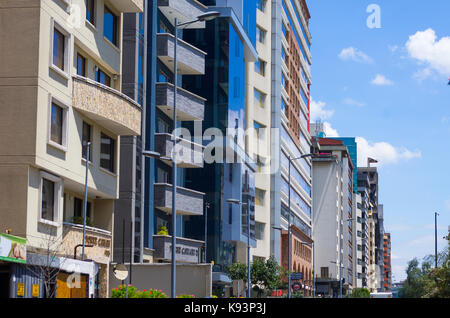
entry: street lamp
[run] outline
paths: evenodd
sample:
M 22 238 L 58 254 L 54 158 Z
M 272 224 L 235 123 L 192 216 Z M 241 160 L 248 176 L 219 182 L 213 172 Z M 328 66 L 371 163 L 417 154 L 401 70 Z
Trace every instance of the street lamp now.
M 438 262 L 437 249 L 437 216 L 440 214 L 436 212 L 435 213 L 435 268 L 439 267 L 438 266 Z
M 174 45 L 174 81 L 173 112 L 173 129 L 177 129 L 177 101 L 178 79 L 177 57 L 178 41 L 178 30 L 180 27 L 199 22 L 204 22 L 212 20 L 218 17 L 220 13 L 216 11 L 212 11 L 200 15 L 194 20 L 178 24 L 178 18 L 175 18 L 174 23 L 174 34 L 175 38 Z M 171 276 L 172 285 L 171 288 L 171 297 L 176 299 L 176 191 L 177 169 L 177 162 L 175 157 L 176 153 L 173 153 L 172 164 L 172 189 L 172 225 L 173 229 L 172 238 L 172 253 Z M 154 157 L 152 158 L 158 157 L 159 153 L 144 151 L 144 156 Z M 173 145 L 173 149 L 176 149 L 176 139 L 174 135 Z
M 249 299 L 251 296 L 250 289 L 251 291 L 251 286 L 250 265 L 250 196 L 248 193 L 247 198 L 247 203 L 241 201 L 236 199 L 228 199 L 227 202 L 231 204 L 236 204 L 241 206 L 246 205 L 247 207 L 247 229 L 248 233 L 247 238 L 248 236 L 247 243 L 247 273 L 248 288 L 247 293 Z M 248 191 L 249 189 L 249 184 L 248 186 Z
M 85 251 L 86 243 L 85 245 L 86 235 L 86 227 L 87 209 L 87 205 L 88 185 L 88 176 L 89 168 L 90 152 L 90 148 L 91 142 L 88 141 L 85 145 L 86 145 L 87 149 L 86 163 L 85 182 L 84 201 L 83 222 L 83 227 L 82 248 L 82 260 L 84 261 L 85 255 Z

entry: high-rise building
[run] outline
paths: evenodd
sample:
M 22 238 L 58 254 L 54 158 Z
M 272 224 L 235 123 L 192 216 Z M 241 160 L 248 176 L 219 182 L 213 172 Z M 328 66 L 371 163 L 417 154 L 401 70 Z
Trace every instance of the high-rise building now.
M 391 291 L 392 289 L 392 279 L 391 258 L 391 234 L 389 233 L 385 233 L 384 236 L 383 252 L 384 262 L 384 279 L 383 284 L 385 292 L 386 291 Z
M 141 132 L 141 106 L 133 99 L 123 94 L 123 35 L 124 13 L 137 13 L 143 10 L 142 0 L 102 0 L 94 1 L 72 0 L 25 0 L 21 1 L 1 1 L 0 6 L 0 21 L 9 27 L 1 31 L 0 40 L 3 44 L 0 53 L 0 93 L 2 101 L 0 107 L 0 146 L 2 150 L 0 157 L 0 224 L 12 234 L 27 239 L 22 248 L 26 253 L 26 265 L 16 260 L 0 264 L 2 273 L 7 272 L 10 276 L 9 297 L 108 297 L 109 270 L 113 252 L 114 202 L 119 196 L 120 136 L 138 136 Z M 80 288 L 68 288 L 67 279 L 73 273 L 80 274 Z M 42 268 L 52 271 L 52 279 L 43 278 Z M 85 200 L 86 168 L 88 168 L 87 183 L 87 202 Z M 83 222 L 87 227 L 83 236 Z M 84 240 L 85 249 L 80 246 Z
M 272 130 L 271 139 L 271 182 L 270 186 L 271 216 L 271 252 L 280 262 L 284 268 L 294 272 L 302 272 L 304 277 L 303 282 L 305 294 L 310 294 L 312 290 L 312 221 L 311 160 L 307 158 L 292 160 L 290 174 L 291 181 L 289 187 L 289 157 L 293 159 L 310 153 L 311 141 L 309 130 L 309 111 L 311 76 L 310 70 L 311 62 L 311 55 L 310 51 L 311 39 L 309 28 L 310 13 L 306 1 L 302 0 L 272 0 L 272 6 L 271 45 L 272 49 L 271 66 L 272 85 L 271 90 L 271 126 Z M 291 221 L 291 250 L 289 251 L 288 223 L 289 217 Z M 289 191 L 291 202 L 289 212 Z M 289 252 L 291 261 L 289 265 Z
M 353 256 L 353 217 L 353 164 L 347 148 L 342 141 L 333 139 L 319 138 L 320 154 L 329 154 L 329 157 L 313 158 L 313 236 L 315 251 L 315 260 L 314 264 L 316 276 L 316 293 L 336 297 L 342 292 L 343 296 L 352 287 L 354 279 Z
M 361 250 L 361 262 L 359 258 L 357 258 L 357 264 L 361 263 L 361 276 L 362 284 L 362 288 L 368 288 L 369 276 L 370 257 L 369 244 L 371 244 L 370 235 L 369 231 L 371 222 L 372 222 L 371 213 L 370 199 L 369 195 L 370 185 L 367 175 L 358 174 L 357 177 L 358 195 L 361 199 L 360 206 L 357 205 L 355 210 L 357 219 L 359 217 L 361 218 L 357 220 L 357 228 L 359 228 L 359 224 L 361 224 L 361 238 L 355 236 L 357 251 Z
M 245 0 L 227 1 L 223 0 L 209 1 L 200 1 L 208 6 L 209 10 L 218 11 L 221 15 L 216 19 L 206 23 L 205 29 L 185 31 L 185 39 L 206 53 L 206 74 L 202 79 L 185 81 L 185 88 L 197 94 L 203 94 L 207 100 L 205 104 L 205 117 L 199 133 L 208 134 L 213 131 L 224 137 L 225 142 L 216 148 L 215 155 L 223 150 L 224 156 L 215 161 L 206 161 L 203 170 L 192 170 L 189 176 L 193 188 L 206 194 L 205 199 L 209 204 L 207 219 L 207 262 L 214 262 L 213 275 L 213 290 L 220 290 L 231 286 L 231 281 L 227 275 L 227 268 L 235 262 L 247 264 L 247 251 L 249 240 L 251 249 L 257 247 L 257 235 L 261 235 L 264 216 L 255 221 L 255 174 L 258 168 L 246 148 L 243 131 L 253 127 L 260 135 L 266 135 L 263 125 L 255 127 L 249 109 L 254 109 L 254 100 L 246 93 L 251 90 L 254 62 L 258 61 L 258 54 L 256 50 L 257 36 L 257 13 L 256 0 Z M 203 231 L 204 222 L 187 221 L 186 234 L 198 239 L 203 238 Z M 228 199 L 238 200 L 241 204 L 231 204 Z M 258 201 L 262 195 L 258 193 Z M 204 151 L 208 153 L 208 148 Z

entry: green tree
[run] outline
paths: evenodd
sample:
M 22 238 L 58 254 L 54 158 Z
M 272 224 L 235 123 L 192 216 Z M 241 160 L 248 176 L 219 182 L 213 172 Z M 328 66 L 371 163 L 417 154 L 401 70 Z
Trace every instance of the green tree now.
M 354 288 L 352 291 L 351 295 L 350 293 L 350 298 L 370 298 L 370 291 L 366 288 Z
M 228 275 L 232 280 L 236 280 L 238 283 L 238 298 L 240 295 L 239 281 L 243 279 L 244 283 L 247 283 L 247 266 L 248 265 L 237 262 L 238 263 L 233 263 L 228 269 Z
M 259 258 L 254 260 L 251 266 L 251 280 L 253 284 L 257 285 L 258 297 L 261 297 L 264 291 L 267 293 L 277 288 L 280 284 L 280 272 L 281 268 L 273 255 L 265 261 Z

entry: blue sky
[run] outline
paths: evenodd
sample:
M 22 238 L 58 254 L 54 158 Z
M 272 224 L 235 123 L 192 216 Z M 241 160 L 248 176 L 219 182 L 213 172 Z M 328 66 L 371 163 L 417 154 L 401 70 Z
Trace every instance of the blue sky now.
M 310 22 L 312 37 L 312 117 L 326 123 L 329 136 L 358 137 L 358 154 L 362 163 L 368 155 L 379 160 L 380 187 L 379 200 L 384 206 L 385 230 L 392 233 L 392 261 L 394 281 L 406 278 L 404 270 L 408 261 L 415 257 L 421 258 L 426 255 L 434 253 L 434 211 L 439 212 L 438 246 L 441 251 L 447 242 L 443 239 L 450 224 L 450 172 L 448 166 L 450 155 L 450 87 L 447 83 L 450 76 L 450 0 L 435 0 L 427 2 L 404 0 L 380 0 L 376 1 L 352 0 L 308 0 L 312 18 Z M 367 13 L 367 6 L 374 4 L 380 7 L 381 28 L 369 28 L 366 21 L 373 12 Z

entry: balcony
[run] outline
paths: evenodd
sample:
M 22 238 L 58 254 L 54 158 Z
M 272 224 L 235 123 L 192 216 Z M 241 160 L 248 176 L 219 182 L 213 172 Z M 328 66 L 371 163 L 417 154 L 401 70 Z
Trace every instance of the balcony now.
M 178 23 L 182 23 L 194 20 L 198 16 L 203 13 L 207 12 L 207 7 L 203 5 L 199 2 L 195 0 L 158 0 L 157 2 L 158 8 L 170 22 L 173 26 L 176 17 L 178 19 Z M 187 26 L 186 28 L 204 28 L 206 23 L 202 22 L 198 22 Z
M 202 121 L 204 118 L 205 99 L 178 87 L 177 92 L 177 121 L 194 121 L 198 120 Z M 174 94 L 174 85 L 169 83 L 156 83 L 156 106 L 169 117 L 173 120 Z
M 143 12 L 144 8 L 144 0 L 109 0 L 109 1 L 118 11 L 126 13 L 134 13 Z
M 177 166 L 180 168 L 203 168 L 204 164 L 203 155 L 203 146 L 193 143 L 185 139 L 180 138 L 177 142 L 176 148 L 177 152 Z M 172 160 L 166 160 L 163 158 L 172 158 L 173 144 L 173 137 L 171 134 L 161 133 L 157 133 L 155 136 L 155 151 L 161 154 L 162 160 L 168 165 L 172 166 Z
M 85 259 L 89 259 L 102 264 L 109 264 L 112 244 L 112 237 L 111 232 L 97 228 L 87 226 L 86 228 L 85 245 L 94 245 L 91 247 L 85 247 Z M 63 225 L 63 241 L 61 247 L 62 253 L 70 257 L 74 257 L 75 251 L 75 247 L 80 244 L 82 244 L 83 238 L 83 225 L 68 223 L 64 222 Z M 80 246 L 77 250 L 77 258 L 81 260 L 82 247 Z
M 141 107 L 134 101 L 125 95 L 111 88 L 89 79 L 78 76 L 73 76 L 73 107 L 84 115 L 117 135 L 139 136 L 141 132 Z
M 183 263 L 191 263 L 196 264 L 201 263 L 202 257 L 202 248 L 204 244 L 204 241 L 201 241 L 184 238 L 176 237 L 176 261 Z M 156 261 L 163 261 L 170 262 L 172 258 L 172 236 L 158 235 L 153 235 L 153 247 L 155 251 L 153 255 Z
M 205 75 L 205 59 L 206 53 L 187 43 L 179 39 L 178 41 L 177 54 L 178 75 Z M 161 33 L 157 35 L 157 55 L 160 61 L 170 69 L 174 74 L 175 38 L 173 35 L 166 33 Z
M 177 205 L 176 203 L 177 208 L 176 212 L 180 215 L 200 216 L 203 215 L 203 209 L 204 193 L 199 192 L 181 187 L 177 187 Z M 154 184 L 154 200 L 155 198 L 154 206 L 158 209 L 166 213 L 171 214 L 172 212 L 172 185 L 159 183 L 160 184 Z

